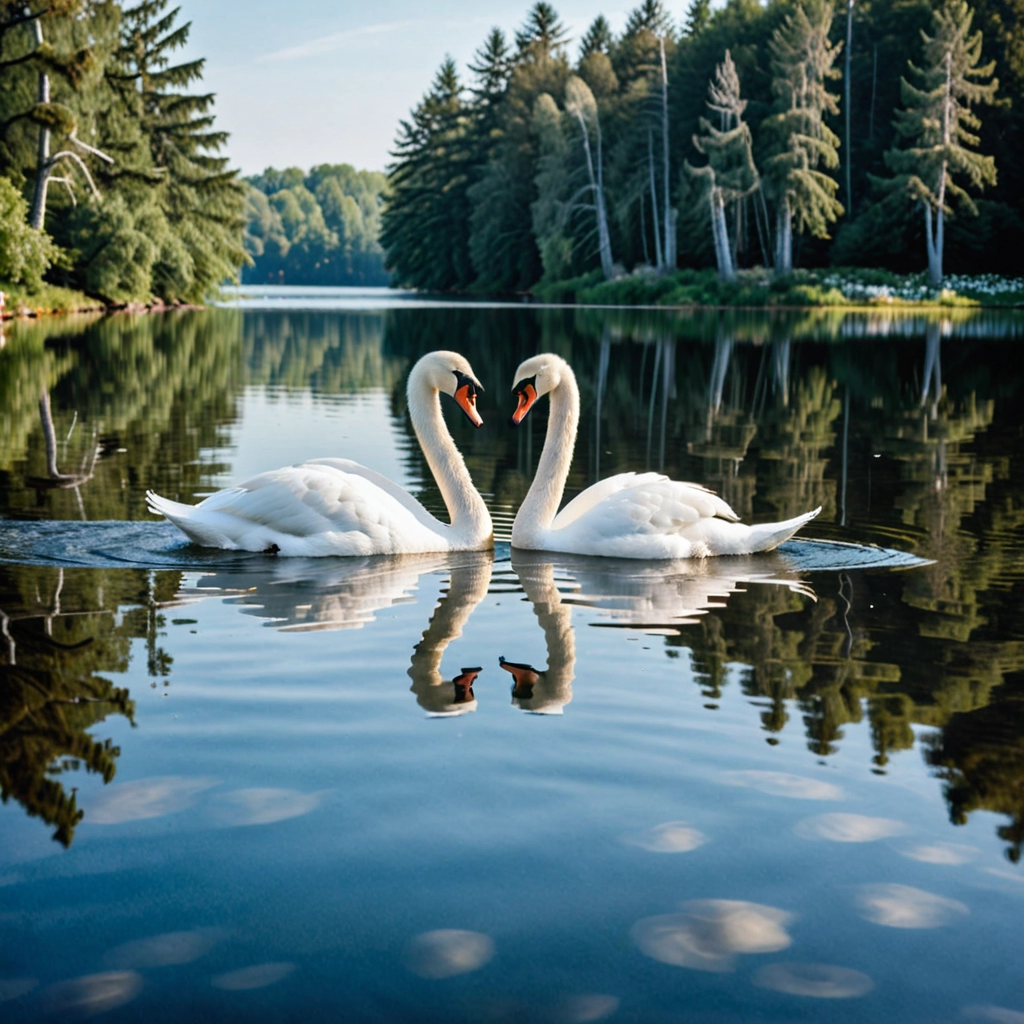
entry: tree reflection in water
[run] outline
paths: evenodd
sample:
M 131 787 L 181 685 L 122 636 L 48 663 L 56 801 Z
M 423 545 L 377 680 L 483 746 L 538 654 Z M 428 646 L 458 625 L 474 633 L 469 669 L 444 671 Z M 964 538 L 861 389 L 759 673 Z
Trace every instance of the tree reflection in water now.
M 1019 447 L 1024 377 L 1009 339 L 1023 334 L 1022 319 L 953 309 L 934 315 L 850 315 L 834 310 L 771 313 L 561 309 L 460 307 L 336 313 L 217 310 L 15 324 L 0 355 L 0 517 L 127 520 L 141 517 L 146 486 L 191 502 L 230 471 L 226 443 L 246 385 L 346 395 L 373 388 L 387 394 L 410 480 L 430 508 L 440 504 L 408 426 L 402 388 L 406 368 L 428 349 L 457 347 L 472 361 L 488 388 L 483 431 L 455 421 L 453 432 L 501 530 L 532 478 L 543 419 L 516 434 L 504 429 L 506 391 L 517 363 L 543 349 L 560 353 L 576 367 L 586 409 L 566 498 L 603 476 L 647 465 L 715 487 L 746 521 L 782 518 L 822 503 L 816 536 L 872 541 L 912 551 L 933 563 L 910 573 L 839 571 L 813 576 L 816 604 L 788 586 L 750 584 L 717 599 L 672 598 L 700 614 L 680 617 L 663 641 L 669 657 L 687 649 L 708 707 L 715 706 L 732 679 L 755 704 L 768 743 L 801 722 L 812 754 L 828 758 L 843 744 L 845 726 L 867 720 L 878 773 L 926 727 L 923 755 L 942 782 L 954 822 L 981 808 L 1010 817 L 1000 833 L 1012 860 L 1020 856 L 1024 826 L 1021 694 L 1024 648 L 1018 613 L 1024 577 L 1024 456 Z M 101 576 L 107 570 L 67 571 L 51 636 L 41 627 L 58 589 L 53 571 L 3 569 L 3 767 L 9 792 L 38 802 L 60 779 L 47 771 L 113 709 L 116 688 L 95 675 L 125 662 L 129 636 L 146 637 L 151 672 L 170 670 L 154 628 L 173 574 Z M 464 710 L 474 700 L 472 679 L 440 672 L 445 636 L 461 631 L 484 583 L 458 570 L 425 633 L 409 671 L 417 699 L 426 710 Z M 289 628 L 335 628 L 324 623 L 372 618 L 375 599 L 406 600 L 420 572 L 395 567 L 355 594 L 322 581 L 310 608 L 277 616 Z M 516 566 L 546 635 L 572 635 L 556 624 L 591 591 L 604 601 L 620 591 L 556 561 L 552 576 L 517 557 Z M 18 745 L 35 767 L 19 768 L 11 756 L 23 691 L 34 707 L 63 721 L 60 742 Z M 549 639 L 548 665 L 531 685 L 563 708 L 573 685 L 571 657 L 559 663 Z M 92 473 L 85 487 L 51 486 L 55 478 Z M 117 600 L 132 608 L 118 631 L 112 623 Z M 580 593 L 564 593 L 564 573 L 575 576 Z M 259 595 L 270 603 L 293 584 Z M 100 703 L 60 704 L 78 695 Z M 650 621 L 672 617 L 653 607 Z M 39 687 L 58 694 L 49 706 Z
M 170 659 L 158 645 L 157 635 L 163 621 L 158 611 L 161 602 L 172 599 L 180 583 L 180 573 L 117 572 L 79 569 L 51 569 L 5 565 L 0 568 L 0 791 L 5 802 L 12 798 L 56 830 L 53 838 L 68 847 L 83 813 L 77 806 L 76 787 L 67 788 L 65 778 L 80 770 L 98 775 L 108 784 L 115 775 L 121 748 L 90 733 L 111 714 L 120 714 L 132 722 L 135 706 L 126 688 L 118 687 L 99 673 L 126 671 L 132 638 L 146 639 L 153 676 L 169 673 Z M 117 610 L 128 606 L 118 622 Z

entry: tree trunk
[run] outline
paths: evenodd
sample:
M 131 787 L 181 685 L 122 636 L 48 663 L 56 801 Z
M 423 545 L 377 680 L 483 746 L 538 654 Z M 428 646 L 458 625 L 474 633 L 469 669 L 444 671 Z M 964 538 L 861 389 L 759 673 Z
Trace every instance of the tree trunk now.
M 602 138 L 599 118 L 596 122 L 597 148 L 597 174 L 596 203 L 598 221 L 600 253 L 602 268 L 606 278 L 611 278 L 614 274 L 614 263 L 610 240 L 610 235 L 603 184 L 603 167 Z
M 851 178 L 851 60 L 853 25 L 853 14 L 854 0 L 847 0 L 847 15 L 844 90 L 846 150 L 845 161 L 845 179 L 847 204 L 846 213 L 848 218 L 852 218 L 853 208 Z
M 925 228 L 929 281 L 932 286 L 939 287 L 942 281 L 942 255 L 936 243 L 935 232 L 933 225 L 933 211 L 926 203 L 924 207 L 925 219 Z
M 773 266 L 771 251 L 772 247 L 770 235 L 770 223 L 763 189 L 759 184 L 754 198 L 755 218 L 759 242 L 765 267 L 770 270 Z
M 776 222 L 775 269 L 776 274 L 784 274 L 792 271 L 792 215 L 788 198 L 784 196 L 777 209 Z
M 933 232 L 930 208 L 926 202 L 925 209 L 927 219 L 926 226 L 926 240 L 928 251 L 929 282 L 935 287 L 941 287 L 943 276 L 944 220 L 945 194 L 947 179 L 947 162 L 944 158 L 940 168 L 935 215 L 935 226 Z M 950 110 L 951 102 L 951 52 L 947 52 L 945 59 L 946 72 L 945 95 L 943 109 L 943 146 L 948 150 L 951 140 Z
M 670 165 L 669 142 L 669 118 L 667 88 L 667 68 L 664 37 L 660 37 L 660 52 L 662 79 L 662 119 L 663 153 L 664 213 L 665 222 L 664 269 L 670 272 L 676 270 L 676 234 L 675 227 L 676 215 L 670 204 Z
M 655 255 L 656 265 L 659 270 L 663 267 L 663 254 L 660 231 L 653 149 L 653 132 L 649 128 L 648 133 L 649 164 L 652 208 L 653 213 L 652 220 L 655 245 Z
M 639 205 L 641 235 L 641 239 L 644 258 L 644 262 L 649 265 L 650 261 L 648 245 L 646 234 L 646 228 L 644 208 L 645 204 L 641 193 Z
M 719 277 L 723 281 L 734 281 L 736 277 L 728 235 L 724 207 L 721 192 L 716 186 L 712 188 L 710 199 L 712 226 Z
M 30 216 L 30 225 L 33 229 L 42 230 L 45 219 L 48 183 L 52 169 L 49 161 L 50 129 L 45 125 L 40 125 L 38 138 L 36 179 Z M 45 71 L 40 71 L 39 75 L 37 99 L 39 103 L 50 103 L 50 88 L 49 77 Z M 44 40 L 40 20 L 37 16 L 32 23 L 37 49 L 43 45 Z
M 597 220 L 600 260 L 605 279 L 611 279 L 614 273 L 610 245 L 610 241 L 603 193 L 600 180 L 595 172 L 586 120 L 580 112 L 577 117 L 582 133 L 588 175 L 594 199 L 593 204 Z M 600 135 L 598 127 L 598 152 L 600 157 Z

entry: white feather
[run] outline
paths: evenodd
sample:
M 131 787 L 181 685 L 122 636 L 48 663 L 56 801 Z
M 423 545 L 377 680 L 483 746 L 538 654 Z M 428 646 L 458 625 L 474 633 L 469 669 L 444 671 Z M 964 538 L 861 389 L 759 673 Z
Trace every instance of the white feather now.
M 436 520 L 412 495 L 377 472 L 346 459 L 324 458 L 260 474 L 237 486 L 219 491 L 193 507 L 147 492 L 148 508 L 172 521 L 194 542 L 206 546 L 253 551 L 269 551 L 292 556 L 410 554 L 483 549 L 494 546 L 491 518 L 440 415 L 439 391 L 455 394 L 457 380 L 475 377 L 467 360 L 453 352 L 433 352 L 420 359 L 410 374 L 408 389 L 410 414 L 418 437 L 451 516 L 451 525 Z
M 786 521 L 752 526 L 741 524 L 730 505 L 702 485 L 675 481 L 659 473 L 624 473 L 602 480 L 579 494 L 556 514 L 570 467 L 579 416 L 579 392 L 572 370 L 560 357 L 543 354 L 521 364 L 515 380 L 534 378 L 537 394 L 549 393 L 551 406 L 546 439 L 533 484 L 516 517 L 512 534 L 512 545 L 524 549 L 636 559 L 670 559 L 745 554 L 773 550 L 819 513 L 821 507 Z

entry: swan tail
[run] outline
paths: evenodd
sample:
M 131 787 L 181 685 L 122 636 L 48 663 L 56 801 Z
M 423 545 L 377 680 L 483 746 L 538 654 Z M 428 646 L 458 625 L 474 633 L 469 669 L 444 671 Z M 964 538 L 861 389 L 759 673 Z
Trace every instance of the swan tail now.
M 819 515 L 822 509 L 820 505 L 818 508 L 791 519 L 779 522 L 756 525 L 750 527 L 750 543 L 749 552 L 754 553 L 771 551 L 792 537 L 799 529 Z
M 152 491 L 146 491 L 147 507 L 151 513 L 163 516 L 177 527 L 193 542 L 202 546 L 215 547 L 233 547 L 237 546 L 224 532 L 215 528 L 208 522 L 197 516 L 198 507 L 170 500 L 159 495 Z

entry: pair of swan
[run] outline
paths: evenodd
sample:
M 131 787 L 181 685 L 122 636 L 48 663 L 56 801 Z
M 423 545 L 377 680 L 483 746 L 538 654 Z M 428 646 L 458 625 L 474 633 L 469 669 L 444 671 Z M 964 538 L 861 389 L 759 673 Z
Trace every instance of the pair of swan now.
M 146 492 L 149 509 L 173 522 L 194 542 L 205 546 L 301 556 L 399 554 L 484 550 L 494 545 L 491 517 L 445 424 L 439 394 L 451 395 L 477 428 L 483 424 L 475 405 L 481 386 L 467 360 L 454 352 L 438 351 L 423 356 L 412 369 L 407 385 L 408 405 L 414 430 L 449 512 L 451 525 L 440 522 L 406 491 L 379 474 L 350 460 L 326 458 L 263 473 L 237 486 L 219 491 L 192 507 Z M 520 424 L 538 399 L 548 393 L 551 407 L 546 439 L 535 478 L 513 524 L 512 545 L 523 549 L 639 559 L 669 559 L 742 554 L 773 550 L 819 513 L 820 508 L 783 522 L 749 526 L 742 524 L 727 503 L 701 485 L 674 481 L 659 473 L 622 473 L 591 486 L 558 511 L 571 463 L 579 419 L 579 390 L 572 370 L 562 358 L 547 353 L 527 360 L 519 366 L 513 391 L 519 401 L 512 422 Z

